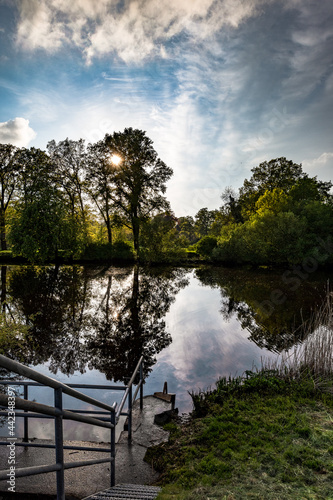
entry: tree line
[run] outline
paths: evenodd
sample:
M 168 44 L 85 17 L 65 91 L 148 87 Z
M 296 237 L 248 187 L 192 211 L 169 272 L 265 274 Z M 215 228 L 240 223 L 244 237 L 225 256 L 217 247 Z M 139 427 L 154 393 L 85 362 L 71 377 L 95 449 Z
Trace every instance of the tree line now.
M 58 143 L 54 141 L 49 142 L 46 151 L 34 148 L 17 148 L 10 144 L 0 145 L 0 176 L 1 196 L 0 215 L 1 237 L 1 250 L 7 250 L 7 238 L 14 254 L 23 256 L 32 261 L 45 261 L 57 257 L 60 251 L 75 257 L 82 255 L 87 247 L 94 241 L 103 242 L 104 235 L 99 223 L 101 219 L 106 229 L 106 240 L 110 247 L 113 242 L 113 232 L 125 227 L 132 235 L 126 237 L 131 240 L 136 256 L 140 251 L 140 234 L 143 223 L 156 213 L 170 210 L 169 204 L 165 197 L 166 183 L 172 175 L 172 170 L 161 161 L 153 147 L 152 142 L 143 131 L 129 128 L 122 132 L 106 135 L 104 139 L 86 147 L 83 140 L 74 141 L 67 139 Z
M 20 255 L 32 262 L 43 262 L 56 259 L 60 256 L 76 258 L 109 258 L 113 256 L 163 262 L 195 257 L 217 262 L 241 264 L 294 264 L 311 257 L 321 264 L 331 261 L 333 246 L 330 240 L 333 230 L 332 182 L 323 182 L 303 172 L 302 166 L 283 157 L 264 162 L 252 169 L 251 179 L 245 179 L 242 187 L 237 191 L 227 186 L 221 196 L 222 206 L 216 209 L 201 208 L 195 216 L 175 216 L 165 195 L 166 184 L 174 172 L 159 157 L 146 133 L 137 129 L 128 128 L 123 131 L 105 135 L 103 140 L 86 146 L 83 140 L 74 141 L 67 139 L 58 143 L 51 141 L 47 144 L 47 150 L 19 148 L 9 144 L 0 144 L 0 240 L 2 252 L 9 248 L 14 255 Z

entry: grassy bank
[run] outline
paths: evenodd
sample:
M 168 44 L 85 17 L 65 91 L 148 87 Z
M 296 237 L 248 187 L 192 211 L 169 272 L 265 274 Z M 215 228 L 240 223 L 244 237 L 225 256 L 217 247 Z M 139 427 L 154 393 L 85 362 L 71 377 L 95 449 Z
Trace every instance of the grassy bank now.
M 162 473 L 160 483 L 164 488 L 158 499 L 216 499 L 235 500 L 249 498 L 280 500 L 285 499 L 333 499 L 333 356 L 332 297 L 328 294 L 328 300 L 314 320 L 316 324 L 315 332 L 300 346 L 282 356 L 274 366 L 265 366 L 260 371 L 246 372 L 243 377 L 219 380 L 214 389 L 192 393 L 194 410 L 190 421 L 185 425 L 175 423 L 169 424 L 170 436 L 169 442 L 148 450 L 146 460 Z

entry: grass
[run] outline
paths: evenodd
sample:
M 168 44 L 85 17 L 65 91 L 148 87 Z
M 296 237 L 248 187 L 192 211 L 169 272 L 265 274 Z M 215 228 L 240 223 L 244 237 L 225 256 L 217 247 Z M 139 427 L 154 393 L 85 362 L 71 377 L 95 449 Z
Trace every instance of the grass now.
M 192 418 L 187 424 L 181 425 L 173 422 L 166 427 L 170 430 L 169 442 L 148 450 L 146 460 L 162 473 L 159 482 L 163 487 L 158 500 L 180 499 L 212 499 L 239 500 L 244 498 L 281 500 L 288 499 L 333 499 L 333 427 L 332 368 L 333 352 L 331 295 L 329 300 L 317 317 L 312 333 L 304 343 L 282 357 L 275 366 L 265 366 L 259 371 L 247 371 L 243 377 L 219 379 L 215 389 L 191 394 L 194 407 Z

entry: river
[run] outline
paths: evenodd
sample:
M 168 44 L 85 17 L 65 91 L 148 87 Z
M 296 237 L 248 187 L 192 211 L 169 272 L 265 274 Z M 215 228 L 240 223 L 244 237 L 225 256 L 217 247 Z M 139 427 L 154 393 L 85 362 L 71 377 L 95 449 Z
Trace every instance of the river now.
M 108 381 L 123 382 L 130 376 L 140 356 L 144 355 L 145 394 L 161 391 L 166 380 L 170 392 L 176 393 L 176 404 L 180 412 L 188 412 L 192 409 L 189 391 L 212 387 L 219 377 L 241 375 L 244 371 L 260 367 L 263 360 L 274 360 L 282 350 L 302 341 L 304 333 L 300 326 L 309 320 L 323 302 L 331 275 L 326 272 L 313 272 L 299 268 L 287 271 L 252 270 L 202 266 L 195 269 L 164 267 L 147 268 L 107 266 L 43 266 L 1 266 L 1 300 L 3 314 L 22 327 L 23 333 L 19 339 L 11 339 L 5 335 L 0 336 L 0 351 L 62 382 L 103 384 Z M 86 439 L 86 434 L 69 425 L 66 438 Z M 39 388 L 38 401 L 42 392 L 44 404 L 52 401 L 52 394 Z M 39 437 L 49 437 L 50 427 L 46 424 L 38 428 Z M 111 395 L 102 393 L 95 397 L 107 400 Z M 37 397 L 37 389 L 31 389 L 30 397 Z M 36 430 L 33 423 L 31 433 L 35 434 Z M 104 437 L 96 434 L 97 439 Z

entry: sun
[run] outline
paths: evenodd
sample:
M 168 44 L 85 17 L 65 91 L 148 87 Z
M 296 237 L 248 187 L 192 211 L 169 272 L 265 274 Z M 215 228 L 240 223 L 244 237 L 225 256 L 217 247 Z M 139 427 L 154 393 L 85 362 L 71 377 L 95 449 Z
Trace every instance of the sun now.
M 116 166 L 117 166 L 121 163 L 122 159 L 119 155 L 115 154 L 112 154 L 111 159 L 111 163 Z

